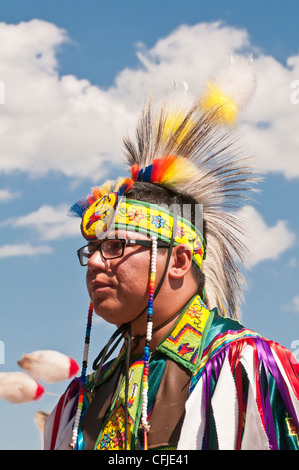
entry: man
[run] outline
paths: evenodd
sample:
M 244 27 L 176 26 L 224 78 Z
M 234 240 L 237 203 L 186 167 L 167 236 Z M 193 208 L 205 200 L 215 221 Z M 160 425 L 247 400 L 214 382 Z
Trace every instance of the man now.
M 81 378 L 72 382 L 47 421 L 45 428 L 45 449 L 114 450 L 129 449 L 299 449 L 299 366 L 286 349 L 245 328 L 237 321 L 239 301 L 244 287 L 243 279 L 237 260 L 243 261 L 247 253 L 243 225 L 234 211 L 236 201 L 240 204 L 257 178 L 247 159 L 234 153 L 229 131 L 223 128 L 223 119 L 230 123 L 241 106 L 239 97 L 245 93 L 228 96 L 215 81 L 201 99 L 192 104 L 176 103 L 175 94 L 155 112 L 150 104 L 143 112 L 137 128 L 137 144 L 126 138 L 125 145 L 131 177 L 104 184 L 72 207 L 72 212 L 81 217 L 81 232 L 88 243 L 77 251 L 81 265 L 87 266 L 87 287 L 91 300 L 88 318 Z M 94 374 L 86 375 L 92 311 L 117 326 L 117 330 L 93 364 Z M 234 72 L 244 70 L 244 59 L 233 63 Z M 111 355 L 121 339 L 123 343 L 117 358 L 111 360 Z M 231 92 L 231 72 L 228 86 Z

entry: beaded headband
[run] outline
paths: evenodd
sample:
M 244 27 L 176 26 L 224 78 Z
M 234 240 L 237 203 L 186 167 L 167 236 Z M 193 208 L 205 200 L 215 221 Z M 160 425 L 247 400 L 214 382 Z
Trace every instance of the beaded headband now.
M 174 244 L 186 244 L 191 250 L 194 262 L 200 269 L 205 255 L 205 242 L 199 230 L 185 218 L 177 216 L 176 227 L 173 227 L 173 213 L 163 207 L 141 201 L 127 199 L 123 196 L 120 201 L 117 193 L 113 192 L 104 196 L 89 207 L 82 216 L 81 229 L 84 238 L 90 241 L 103 238 L 112 228 L 117 229 L 130 230 L 136 232 L 142 232 L 150 237 L 155 236 L 164 241 L 169 243 L 172 237 L 173 229 L 175 229 Z M 198 218 L 201 223 L 201 214 L 199 209 Z

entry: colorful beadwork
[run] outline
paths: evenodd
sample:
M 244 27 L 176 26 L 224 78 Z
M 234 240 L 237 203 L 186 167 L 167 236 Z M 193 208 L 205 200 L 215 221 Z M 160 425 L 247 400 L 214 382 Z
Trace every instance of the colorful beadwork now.
M 126 395 L 125 391 L 126 385 L 126 381 L 123 377 L 117 396 L 113 405 L 107 416 L 107 419 L 99 435 L 95 445 L 95 449 L 100 450 L 125 450 L 125 417 Z M 127 437 L 127 450 L 131 449 L 132 433 L 133 435 L 135 426 L 138 426 L 139 412 L 139 401 L 140 389 L 142 386 L 142 379 L 144 362 L 142 358 L 135 360 L 129 367 L 128 400 L 127 404 L 128 408 Z
M 175 244 L 184 244 L 188 246 L 192 253 L 195 264 L 201 269 L 203 260 L 206 254 L 206 248 L 205 241 L 199 229 L 189 222 L 184 216 L 184 210 L 182 216 L 177 216 L 176 227 L 173 226 L 173 213 L 163 207 L 137 200 L 122 198 L 120 201 L 116 193 L 110 193 L 97 201 L 87 209 L 82 218 L 81 229 L 83 236 L 88 240 L 95 240 L 103 238 L 110 229 L 135 231 L 143 233 L 150 237 L 155 236 L 162 240 L 170 243 L 173 231 L 175 234 Z M 200 219 L 200 212 L 197 217 Z M 199 225 L 202 220 L 198 220 Z
M 149 430 L 148 417 L 148 381 L 149 365 L 150 351 L 149 347 L 152 336 L 152 325 L 153 305 L 155 285 L 156 273 L 157 249 L 157 237 L 153 236 L 152 239 L 151 267 L 151 269 L 149 284 L 148 314 L 146 337 L 144 349 L 144 363 L 142 383 L 143 387 L 142 394 L 142 407 L 141 424 L 144 430 L 144 450 L 147 450 L 147 434 Z
M 90 335 L 92 323 L 93 308 L 93 304 L 94 303 L 90 302 L 88 313 L 87 325 L 86 330 L 84 349 L 81 374 L 80 381 L 79 395 L 78 400 L 77 409 L 74 421 L 71 445 L 71 448 L 74 450 L 76 447 L 77 442 L 79 425 L 83 407 L 84 396 L 86 376 L 89 349 L 90 339 Z
M 198 295 L 190 300 L 187 310 L 181 317 L 174 327 L 171 333 L 166 340 L 157 347 L 157 351 L 161 351 L 171 357 L 176 361 L 193 371 L 197 368 L 201 355 L 202 342 L 201 340 L 202 336 L 206 334 L 207 328 L 211 322 L 213 317 L 213 311 L 211 313 Z M 200 349 L 198 346 L 200 343 Z

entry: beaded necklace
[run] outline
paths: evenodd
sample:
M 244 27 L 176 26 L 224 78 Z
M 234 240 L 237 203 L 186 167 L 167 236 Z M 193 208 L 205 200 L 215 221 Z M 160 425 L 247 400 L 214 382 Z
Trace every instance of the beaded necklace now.
M 150 352 L 149 348 L 150 342 L 152 338 L 152 324 L 153 305 L 155 286 L 156 273 L 157 251 L 157 237 L 153 236 L 152 239 L 151 267 L 151 271 L 150 275 L 149 286 L 148 314 L 146 336 L 144 350 L 144 365 L 142 383 L 143 383 L 142 398 L 142 406 L 141 425 L 144 430 L 144 450 L 148 449 L 147 437 L 150 427 L 147 420 L 148 412 L 148 384 L 149 362 Z
M 77 442 L 79 425 L 83 407 L 84 395 L 86 375 L 88 359 L 89 348 L 90 340 L 90 333 L 92 324 L 93 308 L 93 304 L 94 303 L 90 302 L 88 313 L 87 325 L 86 330 L 84 349 L 82 365 L 82 370 L 80 379 L 80 383 L 78 403 L 73 427 L 72 438 L 70 446 L 74 450 L 76 446 Z

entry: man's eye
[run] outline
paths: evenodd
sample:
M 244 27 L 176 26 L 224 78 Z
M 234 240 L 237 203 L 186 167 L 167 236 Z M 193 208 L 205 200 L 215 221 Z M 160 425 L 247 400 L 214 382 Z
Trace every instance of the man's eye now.
M 87 258 L 91 257 L 96 250 L 96 247 L 95 247 L 91 245 L 87 245 L 89 246 L 85 246 L 83 250 L 83 256 Z
M 114 255 L 120 253 L 122 250 L 122 244 L 120 241 L 116 240 L 108 240 L 102 244 L 102 250 L 105 254 L 109 254 Z

